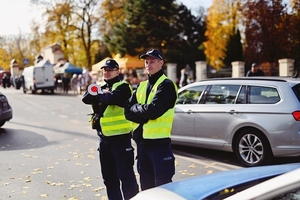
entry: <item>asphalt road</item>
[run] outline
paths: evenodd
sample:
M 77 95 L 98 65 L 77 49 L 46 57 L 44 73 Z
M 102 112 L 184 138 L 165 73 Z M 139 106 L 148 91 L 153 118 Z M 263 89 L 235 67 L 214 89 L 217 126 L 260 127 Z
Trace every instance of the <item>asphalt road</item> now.
M 54 94 L 23 94 L 22 90 L 17 90 L 13 88 L 0 88 L 0 91 L 6 95 L 13 109 L 13 119 L 5 124 L 0 130 L 0 168 L 1 172 L 0 181 L 0 200 L 10 199 L 14 200 L 35 199 L 50 199 L 56 200 L 65 199 L 72 200 L 83 199 L 81 200 L 107 199 L 105 188 L 101 176 L 97 149 L 98 145 L 98 137 L 94 131 L 90 128 L 88 115 L 91 111 L 90 106 L 86 105 L 81 102 L 81 95 L 65 94 L 58 92 Z M 176 159 L 176 173 L 173 180 L 175 181 L 194 176 L 241 168 L 237 160 L 234 155 L 230 153 L 197 148 L 190 148 L 178 146 L 173 146 Z

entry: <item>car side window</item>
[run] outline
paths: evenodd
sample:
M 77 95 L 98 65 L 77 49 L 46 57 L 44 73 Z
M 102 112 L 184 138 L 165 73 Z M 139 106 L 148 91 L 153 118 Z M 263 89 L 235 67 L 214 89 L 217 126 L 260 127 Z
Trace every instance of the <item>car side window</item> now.
M 212 85 L 206 97 L 205 104 L 231 104 L 235 103 L 236 99 L 240 86 L 241 85 L 226 85 L 223 84 L 219 85 Z
M 280 97 L 278 92 L 276 88 L 261 86 L 249 86 L 249 104 L 274 104 L 280 101 Z
M 242 87 L 237 98 L 236 103 L 237 104 L 246 104 L 245 94 L 246 90 L 246 86 L 242 86 Z
M 197 104 L 199 101 L 203 93 L 203 92 L 207 86 L 203 85 L 201 86 L 196 86 L 188 88 L 182 91 L 178 94 L 177 104 Z

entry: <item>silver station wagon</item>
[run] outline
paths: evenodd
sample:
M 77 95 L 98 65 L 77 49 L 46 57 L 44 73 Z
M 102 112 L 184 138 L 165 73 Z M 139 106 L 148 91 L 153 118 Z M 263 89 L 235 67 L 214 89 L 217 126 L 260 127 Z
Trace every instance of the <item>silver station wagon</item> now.
M 300 79 L 284 77 L 243 77 L 241 78 L 228 78 L 210 79 L 197 82 L 187 85 L 179 89 L 178 94 L 178 99 L 175 109 L 175 116 L 172 131 L 172 143 L 181 145 L 198 147 L 225 151 L 234 152 L 241 164 L 245 166 L 256 166 L 270 163 L 274 157 L 285 157 L 300 156 Z

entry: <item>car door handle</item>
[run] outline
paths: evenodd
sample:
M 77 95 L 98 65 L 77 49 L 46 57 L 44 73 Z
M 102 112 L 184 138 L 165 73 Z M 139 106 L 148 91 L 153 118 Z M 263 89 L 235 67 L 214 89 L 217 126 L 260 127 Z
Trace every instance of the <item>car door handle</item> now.
M 227 111 L 227 113 L 232 114 L 237 114 L 238 112 L 234 110 L 229 110 L 231 111 Z
M 191 114 L 194 112 L 191 110 L 187 110 L 186 113 Z

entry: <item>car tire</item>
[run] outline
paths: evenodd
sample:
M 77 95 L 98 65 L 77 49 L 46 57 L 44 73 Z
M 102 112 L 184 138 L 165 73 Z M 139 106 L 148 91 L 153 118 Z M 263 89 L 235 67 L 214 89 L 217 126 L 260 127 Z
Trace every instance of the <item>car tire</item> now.
M 2 127 L 5 123 L 5 121 L 0 121 L 0 127 Z
M 264 165 L 270 163 L 273 157 L 269 143 L 267 139 L 259 130 L 252 128 L 248 128 L 241 131 L 236 138 L 234 145 L 234 151 L 239 161 L 245 166 L 250 167 Z

